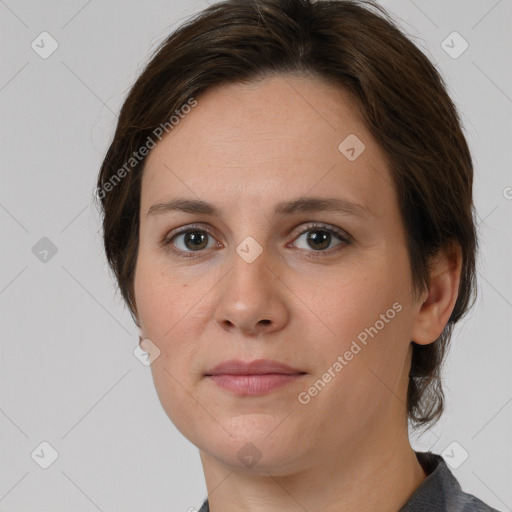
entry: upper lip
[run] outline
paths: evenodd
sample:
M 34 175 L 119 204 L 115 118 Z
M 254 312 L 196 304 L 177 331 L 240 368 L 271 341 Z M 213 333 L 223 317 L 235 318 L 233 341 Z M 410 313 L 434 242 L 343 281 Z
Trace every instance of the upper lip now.
M 247 362 L 240 360 L 232 359 L 234 360 L 225 361 L 219 364 L 207 371 L 206 375 L 226 374 L 241 375 L 270 374 L 301 374 L 306 373 L 289 366 L 290 365 L 267 359 L 260 359 Z

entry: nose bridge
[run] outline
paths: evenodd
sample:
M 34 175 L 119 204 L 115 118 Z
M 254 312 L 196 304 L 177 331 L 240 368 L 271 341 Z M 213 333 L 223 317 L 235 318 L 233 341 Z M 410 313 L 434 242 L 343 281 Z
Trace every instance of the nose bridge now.
M 235 223 L 235 227 L 234 231 L 235 237 L 234 252 L 232 256 L 233 267 L 228 276 L 232 279 L 234 278 L 244 280 L 251 280 L 254 275 L 261 275 L 264 279 L 264 274 L 270 272 L 266 265 L 270 264 L 270 250 L 267 244 L 267 235 L 269 227 L 268 220 L 261 210 L 255 197 L 240 193 L 236 206 L 238 214 L 233 216 L 239 218 Z M 253 218 L 253 222 L 249 221 Z
M 225 278 L 225 282 L 216 307 L 215 316 L 216 321 L 224 328 L 238 329 L 247 332 L 251 332 L 263 328 L 270 330 L 276 329 L 283 325 L 287 317 L 286 307 L 280 284 L 271 270 L 272 264 L 271 252 L 261 244 L 253 237 L 246 237 L 235 247 L 232 256 L 232 265 Z
M 264 248 L 254 237 L 247 237 L 235 247 L 234 253 L 232 256 L 232 267 L 227 276 L 228 289 L 224 292 L 233 294 L 232 298 L 248 305 L 257 301 L 266 296 L 270 295 L 271 291 L 269 287 L 269 274 L 271 275 L 269 268 L 269 250 Z

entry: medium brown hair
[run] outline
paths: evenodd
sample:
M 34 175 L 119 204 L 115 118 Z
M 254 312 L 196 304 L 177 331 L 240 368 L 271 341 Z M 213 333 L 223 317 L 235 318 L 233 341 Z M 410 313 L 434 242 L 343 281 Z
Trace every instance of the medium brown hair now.
M 102 164 L 98 179 L 97 195 L 101 201 L 104 243 L 107 259 L 134 320 L 139 326 L 133 287 L 139 240 L 139 217 L 141 181 L 145 159 L 140 157 L 140 149 L 158 137 L 164 126 L 169 132 L 171 115 L 180 116 L 182 107 L 206 90 L 225 83 L 246 83 L 270 76 L 288 73 L 319 78 L 347 91 L 358 105 L 367 126 L 388 159 L 406 232 L 414 292 L 420 294 L 428 284 L 430 258 L 439 250 L 455 242 L 462 250 L 462 268 L 458 297 L 449 321 L 437 341 L 426 345 L 414 343 L 407 398 L 407 413 L 414 429 L 435 422 L 443 413 L 444 397 L 441 380 L 441 368 L 454 325 L 472 305 L 476 288 L 475 263 L 477 244 L 472 197 L 472 161 L 455 106 L 447 94 L 442 77 L 426 56 L 407 38 L 383 9 L 372 1 L 328 0 L 225 0 L 213 5 L 189 19 L 160 45 L 131 89 L 122 107 L 114 137 Z

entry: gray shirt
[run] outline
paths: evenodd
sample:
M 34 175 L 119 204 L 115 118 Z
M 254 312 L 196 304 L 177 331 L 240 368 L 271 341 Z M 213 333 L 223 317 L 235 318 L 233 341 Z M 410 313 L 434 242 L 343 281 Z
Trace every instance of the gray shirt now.
M 430 452 L 415 452 L 418 460 L 428 476 L 411 496 L 407 502 L 398 512 L 500 512 L 496 509 L 492 508 L 474 496 L 463 492 L 460 485 L 441 456 Z M 198 512 L 210 512 L 207 498 Z

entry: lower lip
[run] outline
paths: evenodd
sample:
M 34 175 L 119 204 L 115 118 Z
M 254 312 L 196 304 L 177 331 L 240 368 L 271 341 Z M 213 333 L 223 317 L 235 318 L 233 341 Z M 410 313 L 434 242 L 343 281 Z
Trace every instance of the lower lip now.
M 276 374 L 244 375 L 222 374 L 208 376 L 215 384 L 222 388 L 238 394 L 251 395 L 256 395 L 263 394 L 292 382 L 299 378 L 304 374 Z

